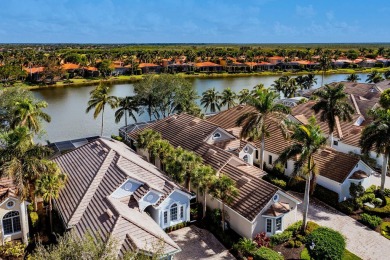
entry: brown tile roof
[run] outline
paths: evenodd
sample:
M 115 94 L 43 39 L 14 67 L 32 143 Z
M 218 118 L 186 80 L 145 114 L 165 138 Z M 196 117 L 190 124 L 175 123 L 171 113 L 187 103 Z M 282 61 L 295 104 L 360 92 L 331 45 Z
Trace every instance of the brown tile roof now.
M 97 71 L 99 70 L 95 67 L 89 66 L 83 68 L 86 70 L 91 71 Z
M 290 211 L 290 207 L 288 203 L 278 202 L 277 202 L 273 204 L 263 213 L 263 215 L 276 217 L 284 214 Z
M 62 64 L 61 67 L 62 69 L 66 70 L 70 70 L 79 69 L 80 67 L 80 65 L 72 63 L 64 63 L 66 64 Z
M 131 244 L 142 250 L 150 250 L 147 245 L 156 241 L 161 236 L 164 240 L 164 250 L 171 252 L 181 250 L 152 219 L 145 213 L 139 213 L 138 204 L 135 197 L 114 199 L 109 196 L 129 178 L 140 179 L 145 178 L 143 182 L 150 181 L 150 186 L 157 189 L 165 195 L 178 185 L 173 183 L 161 172 L 155 167 L 146 162 L 124 145 L 116 142 L 102 139 L 98 139 L 54 159 L 58 164 L 63 172 L 67 174 L 68 180 L 66 185 L 55 202 L 60 214 L 68 228 L 73 228 L 80 237 L 90 231 L 97 232 L 106 241 L 111 237 L 118 241 L 118 254 L 122 255 L 124 251 L 129 249 Z
M 14 198 L 18 197 L 18 190 L 15 184 L 12 179 L 7 177 L 2 177 L 4 178 L 0 178 L 0 203 L 4 201 L 6 199 L 10 197 L 14 197 Z
M 190 115 L 182 114 L 169 117 L 148 125 L 147 127 L 161 133 L 163 139 L 167 140 L 176 147 L 180 146 L 187 150 L 194 151 L 203 158 L 204 163 L 210 165 L 217 171 L 225 174 L 234 180 L 238 184 L 240 192 L 238 197 L 234 199 L 231 208 L 235 210 L 240 214 L 251 221 L 269 201 L 278 189 L 277 187 L 261 179 L 264 174 L 259 168 L 249 165 L 233 154 L 219 147 L 221 145 L 218 141 L 216 145 L 204 142 L 218 127 L 218 126 L 206 120 L 199 119 Z M 143 129 L 128 134 L 135 140 L 137 136 Z M 242 179 L 248 180 L 243 183 Z
M 137 66 L 140 68 L 151 67 L 161 67 L 159 65 L 151 63 L 141 63 Z
M 339 183 L 343 183 L 348 176 L 352 171 L 356 165 L 360 160 L 358 157 L 351 155 L 339 152 L 332 149 L 328 148 L 323 150 L 322 150 L 315 154 L 314 157 L 317 169 L 321 176 L 328 178 Z
M 360 170 L 359 170 L 355 172 L 348 178 L 350 179 L 354 179 L 359 180 L 369 177 L 364 171 Z
M 22 69 L 29 73 L 33 74 L 36 73 L 40 73 L 44 71 L 45 67 L 40 67 L 26 68 L 26 67 Z

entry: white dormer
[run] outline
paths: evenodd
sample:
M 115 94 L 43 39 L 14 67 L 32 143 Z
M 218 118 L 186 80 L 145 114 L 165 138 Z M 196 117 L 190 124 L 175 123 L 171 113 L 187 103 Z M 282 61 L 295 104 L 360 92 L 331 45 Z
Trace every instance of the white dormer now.
M 365 120 L 366 119 L 362 116 L 359 116 L 355 122 L 354 125 L 357 126 L 361 126 L 361 125 Z
M 135 190 L 137 190 L 143 183 L 130 179 L 128 179 L 118 188 L 113 192 L 111 196 L 118 199 L 129 196 L 133 194 Z
M 142 211 L 147 207 L 150 205 L 154 205 L 158 202 L 161 197 L 161 194 L 160 194 L 155 191 L 149 191 L 138 201 L 139 209 Z

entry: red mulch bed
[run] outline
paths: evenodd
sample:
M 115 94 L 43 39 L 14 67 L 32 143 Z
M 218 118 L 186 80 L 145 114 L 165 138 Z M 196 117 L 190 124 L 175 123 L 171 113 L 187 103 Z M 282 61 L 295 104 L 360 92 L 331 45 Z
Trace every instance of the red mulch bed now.
M 304 245 L 303 245 L 299 248 L 290 248 L 286 247 L 287 243 L 286 241 L 286 243 L 272 247 L 274 248 L 271 248 L 277 252 L 280 252 L 284 257 L 287 260 L 299 260 L 301 255 L 302 250 L 304 249 Z

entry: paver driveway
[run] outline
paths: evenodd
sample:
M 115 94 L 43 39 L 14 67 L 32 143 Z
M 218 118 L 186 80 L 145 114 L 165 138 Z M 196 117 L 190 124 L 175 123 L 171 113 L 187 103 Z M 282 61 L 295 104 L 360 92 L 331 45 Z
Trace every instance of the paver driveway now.
M 319 224 L 336 230 L 342 233 L 347 238 L 347 249 L 365 260 L 379 260 L 390 259 L 390 241 L 382 236 L 378 233 L 368 228 L 357 221 L 338 211 L 315 199 L 311 199 L 309 208 L 308 219 L 314 221 Z M 297 218 L 302 220 L 302 215 L 303 203 L 298 206 L 298 211 Z M 297 193 L 291 193 L 295 196 L 302 198 L 303 196 Z
M 204 259 L 220 259 L 222 260 L 235 259 L 223 245 L 209 232 L 207 230 L 201 229 L 193 225 L 188 227 L 183 228 L 170 233 L 169 232 L 169 236 L 181 247 L 182 251 L 175 255 L 175 259 L 183 260 Z

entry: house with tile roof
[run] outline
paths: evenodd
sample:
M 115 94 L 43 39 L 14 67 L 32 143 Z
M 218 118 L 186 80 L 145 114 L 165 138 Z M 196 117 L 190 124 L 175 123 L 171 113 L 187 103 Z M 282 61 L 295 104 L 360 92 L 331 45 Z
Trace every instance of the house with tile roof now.
M 283 231 L 289 225 L 296 221 L 296 215 L 297 205 L 300 201 L 260 178 L 266 173 L 253 165 L 253 161 L 256 151 L 253 145 L 239 139 L 232 133 L 211 122 L 185 114 L 171 116 L 146 125 L 142 128 L 130 128 L 125 139 L 136 149 L 135 143 L 138 135 L 143 129 L 152 129 L 160 133 L 163 139 L 167 140 L 175 147 L 179 146 L 187 150 L 192 151 L 202 157 L 204 163 L 213 167 L 218 175 L 223 173 L 235 181 L 239 194 L 230 205 L 225 206 L 229 225 L 232 229 L 243 237 L 252 238 L 260 232 L 265 232 L 270 235 Z M 207 195 L 207 205 L 211 208 L 222 208 L 222 202 Z M 149 154 L 141 150 L 136 150 L 147 158 Z M 159 165 L 157 160 L 155 165 Z
M 60 155 L 53 159 L 67 176 L 68 180 L 64 189 L 60 191 L 59 198 L 55 200 L 55 206 L 59 213 L 66 228 L 72 230 L 81 237 L 90 231 L 93 236 L 98 235 L 106 242 L 113 239 L 117 245 L 116 249 L 119 257 L 123 256 L 127 251 L 141 252 L 148 255 L 161 251 L 167 260 L 182 249 L 164 232 L 165 228 L 190 220 L 190 200 L 193 196 L 180 186 L 176 184 L 165 174 L 149 163 L 144 160 L 127 146 L 120 142 L 99 138 L 85 144 L 67 153 Z
M 29 202 L 22 200 L 18 194 L 18 189 L 13 180 L 7 177 L 2 177 L 4 178 L 0 178 L 0 209 L 1 231 L 0 236 L 1 244 L 2 246 L 6 242 L 14 240 L 22 240 L 23 243 L 28 244 L 28 236 L 29 230 L 27 208 Z
M 314 156 L 316 161 L 319 174 L 317 178 L 317 183 L 339 194 L 340 201 L 350 198 L 349 189 L 351 183 L 360 183 L 365 189 L 371 185 L 371 176 L 374 171 L 356 156 L 330 148 L 327 148 L 322 150 Z M 268 119 L 268 130 L 271 134 L 265 139 L 264 163 L 267 167 L 272 168 L 280 154 L 293 143 L 289 140 L 286 140 L 278 126 L 274 120 Z M 209 121 L 218 125 L 238 137 L 242 128 L 236 126 L 236 121 L 242 114 L 255 111 L 253 107 L 241 105 L 219 113 L 207 119 Z M 292 114 L 288 117 L 290 120 L 304 124 L 308 122 L 309 113 L 300 113 L 303 111 L 310 111 L 310 116 L 315 113 L 311 110 L 313 102 L 309 102 L 293 107 Z M 284 166 L 284 173 L 289 176 L 294 172 L 294 160 L 289 160 Z M 260 140 L 252 142 L 256 150 L 253 161 L 258 164 L 260 160 L 260 154 L 259 150 L 261 146 Z M 319 120 L 319 115 L 317 115 L 317 122 L 324 133 L 327 129 L 327 125 Z M 349 124 L 354 124 L 349 122 L 341 122 L 343 129 Z M 356 172 L 361 173 L 363 174 L 356 174 Z M 359 175 L 359 179 L 355 178 Z M 358 115 L 355 118 L 357 121 Z

